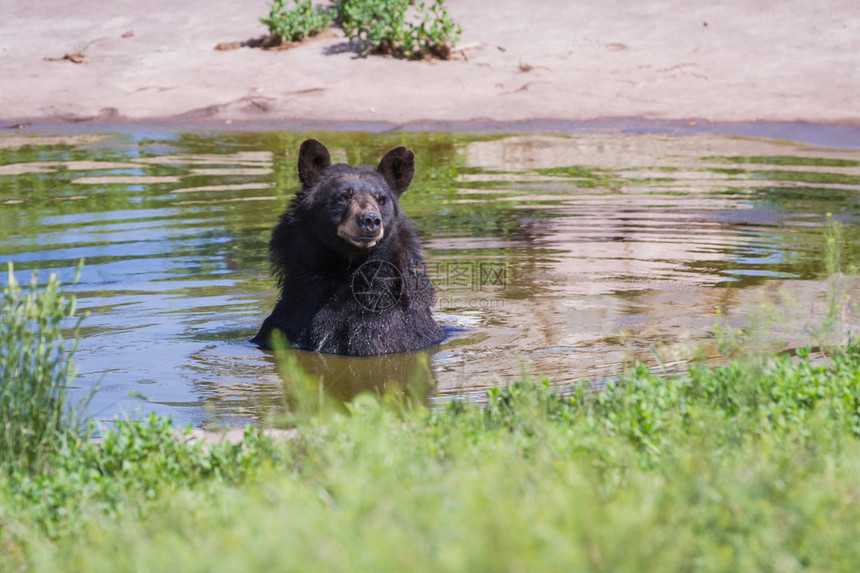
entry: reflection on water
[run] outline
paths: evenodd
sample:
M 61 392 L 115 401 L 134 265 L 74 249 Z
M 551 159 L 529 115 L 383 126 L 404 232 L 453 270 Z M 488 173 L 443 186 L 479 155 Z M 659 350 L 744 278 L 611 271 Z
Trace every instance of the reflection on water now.
M 428 357 L 435 387 L 428 399 L 478 392 L 487 385 L 512 381 L 526 368 L 562 383 L 600 379 L 616 373 L 626 360 L 684 359 L 687 346 L 710 343 L 717 312 L 738 324 L 763 299 L 775 301 L 784 316 L 771 330 L 771 342 L 784 349 L 806 341 L 827 310 L 823 230 L 829 213 L 844 225 L 843 260 L 860 261 L 860 150 L 818 148 L 781 142 L 707 135 L 676 137 L 659 134 L 590 133 L 577 136 L 471 136 L 425 133 L 378 135 L 318 133 L 338 161 L 373 163 L 387 148 L 404 143 L 417 151 L 418 175 L 402 202 L 422 236 L 437 294 L 436 315 L 452 334 L 441 346 L 419 353 L 368 359 L 299 354 L 302 365 L 319 376 L 330 393 L 343 399 L 365 390 L 382 392 L 416 382 Z M 91 411 L 101 419 L 153 410 L 196 425 L 254 420 L 284 403 L 272 358 L 247 342 L 273 305 L 276 292 L 267 271 L 266 245 L 270 228 L 298 185 L 295 169 L 297 146 L 308 134 L 258 133 L 196 134 L 135 133 L 130 135 L 42 137 L 0 136 L 0 262 L 12 260 L 19 272 L 43 268 L 70 280 L 79 257 L 87 260 L 77 292 L 79 306 L 89 311 L 78 355 L 80 391 L 99 386 Z M 841 299 L 843 328 L 858 325 L 855 299 Z
M 405 395 L 427 401 L 435 386 L 433 373 L 430 367 L 433 352 L 439 348 L 431 348 L 426 350 L 392 354 L 376 357 L 349 357 L 304 351 L 297 351 L 298 364 L 305 372 L 312 373 L 317 377 L 328 395 L 338 400 L 347 401 L 362 392 L 371 392 L 381 395 L 390 394 Z

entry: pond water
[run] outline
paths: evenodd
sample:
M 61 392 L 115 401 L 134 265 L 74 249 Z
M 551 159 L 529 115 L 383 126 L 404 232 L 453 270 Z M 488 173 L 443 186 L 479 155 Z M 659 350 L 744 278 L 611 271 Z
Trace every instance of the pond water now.
M 13 261 L 20 281 L 34 269 L 56 272 L 68 282 L 79 259 L 86 259 L 80 283 L 70 288 L 88 313 L 77 354 L 79 395 L 98 387 L 90 410 L 101 421 L 155 411 L 201 427 L 257 421 L 285 400 L 272 356 L 248 343 L 277 298 L 265 255 L 269 231 L 298 184 L 295 167 L 298 144 L 309 135 L 324 141 L 338 161 L 376 164 L 386 149 L 403 143 L 416 151 L 419 173 L 401 203 L 421 234 L 437 296 L 435 316 L 452 334 L 442 345 L 423 352 L 364 360 L 300 353 L 300 362 L 340 397 L 429 374 L 428 400 L 439 401 L 454 395 L 477 396 L 489 385 L 515 381 L 526 371 L 546 375 L 556 384 L 606 379 L 635 358 L 653 366 L 681 364 L 697 352 L 711 356 L 717 317 L 741 325 L 768 300 L 782 315 L 767 327 L 767 341 L 780 350 L 807 343 L 827 312 L 833 281 L 827 276 L 825 230 L 830 219 L 841 222 L 840 252 L 845 267 L 860 260 L 860 149 L 826 148 L 773 140 L 710 135 L 681 135 L 608 131 L 572 135 L 411 133 L 181 133 L 137 131 L 122 134 L 46 136 L 0 135 L 0 262 Z M 857 328 L 856 288 L 844 276 L 839 290 L 839 332 Z

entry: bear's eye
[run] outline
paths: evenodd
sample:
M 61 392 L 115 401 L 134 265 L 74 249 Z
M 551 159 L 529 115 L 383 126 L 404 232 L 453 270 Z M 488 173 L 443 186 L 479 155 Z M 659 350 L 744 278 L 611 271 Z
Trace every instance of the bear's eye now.
M 378 205 L 383 205 L 387 202 L 387 198 L 384 195 L 378 194 L 375 197 L 376 200 Z
M 341 201 L 348 201 L 353 195 L 353 191 L 351 188 L 340 193 L 339 197 L 337 198 Z

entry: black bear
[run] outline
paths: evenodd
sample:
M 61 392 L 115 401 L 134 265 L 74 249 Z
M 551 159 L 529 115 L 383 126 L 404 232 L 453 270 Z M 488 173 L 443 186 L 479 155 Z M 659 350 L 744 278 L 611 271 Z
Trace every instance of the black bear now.
M 332 164 L 327 147 L 310 138 L 301 144 L 298 161 L 298 173 L 302 186 L 273 230 L 269 246 L 270 259 L 281 290 L 280 298 L 252 342 L 267 347 L 273 330 L 282 331 L 291 347 L 325 353 L 358 356 L 369 356 L 420 349 L 442 341 L 445 332 L 432 318 L 433 288 L 427 278 L 418 237 L 398 205 L 398 200 L 411 184 L 416 169 L 413 151 L 401 146 L 387 151 L 377 167 Z

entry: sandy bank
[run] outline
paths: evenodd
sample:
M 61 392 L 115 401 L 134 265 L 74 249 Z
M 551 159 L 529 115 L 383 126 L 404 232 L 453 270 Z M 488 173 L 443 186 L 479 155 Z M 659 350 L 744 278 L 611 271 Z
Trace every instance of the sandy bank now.
M 529 3 L 510 0 L 448 0 L 450 14 L 463 25 L 462 45 L 469 47 L 456 62 L 412 62 L 380 57 L 358 58 L 339 32 L 288 51 L 271 52 L 248 48 L 216 52 L 216 43 L 252 38 L 266 32 L 257 19 L 267 13 L 267 0 L 243 2 L 224 0 L 77 2 L 6 0 L 0 21 L 0 118 L 4 126 L 45 122 L 148 120 L 189 121 L 215 125 L 237 122 L 278 125 L 293 122 L 349 122 L 400 125 L 427 122 L 524 122 L 540 119 L 590 121 L 616 117 L 727 122 L 808 122 L 860 126 L 860 1 L 838 0 L 824 3 L 729 0 L 721 3 L 675 0 L 633 3 L 611 0 L 588 3 L 553 0 Z M 56 58 L 77 51 L 85 55 L 82 64 Z

